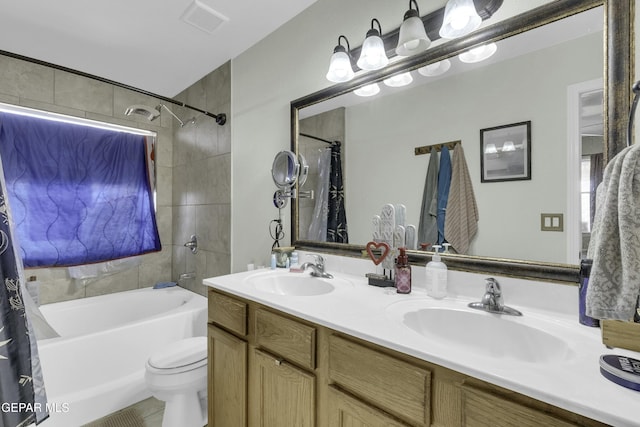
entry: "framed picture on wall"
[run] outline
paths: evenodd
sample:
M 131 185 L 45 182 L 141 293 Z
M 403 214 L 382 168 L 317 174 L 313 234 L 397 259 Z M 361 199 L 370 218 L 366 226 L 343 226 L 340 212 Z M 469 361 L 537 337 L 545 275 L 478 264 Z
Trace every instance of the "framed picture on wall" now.
M 496 182 L 531 179 L 531 121 L 524 121 L 480 130 L 481 160 L 481 182 Z

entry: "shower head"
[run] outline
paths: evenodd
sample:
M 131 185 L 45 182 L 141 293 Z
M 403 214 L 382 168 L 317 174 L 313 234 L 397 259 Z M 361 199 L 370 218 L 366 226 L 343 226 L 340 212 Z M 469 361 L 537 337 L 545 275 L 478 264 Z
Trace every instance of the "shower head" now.
M 129 116 L 130 115 L 135 114 L 144 116 L 147 120 L 152 121 L 156 119 L 156 118 L 160 116 L 160 112 L 158 107 L 155 108 L 146 106 L 147 105 L 135 104 L 137 105 L 132 105 L 128 107 L 125 111 L 125 115 Z

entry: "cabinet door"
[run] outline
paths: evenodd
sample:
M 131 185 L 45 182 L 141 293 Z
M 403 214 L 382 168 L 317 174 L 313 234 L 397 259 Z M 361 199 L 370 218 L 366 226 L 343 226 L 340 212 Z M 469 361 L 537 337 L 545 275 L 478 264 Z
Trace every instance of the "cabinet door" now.
M 408 425 L 403 423 L 380 411 L 362 402 L 357 399 L 342 392 L 329 385 L 329 425 L 332 427 L 408 427 Z
M 209 325 L 208 332 L 208 427 L 224 427 L 235 426 L 242 427 L 247 425 L 246 411 L 247 393 L 247 343 L 240 339 L 214 326 Z
M 315 427 L 315 376 L 297 368 L 278 358 L 262 351 L 254 349 L 252 362 L 253 388 L 251 396 L 252 418 L 251 426 L 270 427 L 283 427 L 287 426 L 304 427 Z

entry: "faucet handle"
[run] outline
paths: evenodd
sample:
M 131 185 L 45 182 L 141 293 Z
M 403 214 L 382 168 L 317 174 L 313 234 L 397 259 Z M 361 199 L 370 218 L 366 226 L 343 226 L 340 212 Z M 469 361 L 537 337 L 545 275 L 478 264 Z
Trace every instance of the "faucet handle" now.
M 325 261 L 323 256 L 318 254 L 309 254 L 308 256 L 314 257 L 316 264 L 319 267 L 324 267 L 324 265 Z
M 486 285 L 486 293 L 488 293 L 492 294 L 496 296 L 500 296 L 501 294 L 501 288 L 498 282 L 495 278 L 491 277 L 485 279 Z

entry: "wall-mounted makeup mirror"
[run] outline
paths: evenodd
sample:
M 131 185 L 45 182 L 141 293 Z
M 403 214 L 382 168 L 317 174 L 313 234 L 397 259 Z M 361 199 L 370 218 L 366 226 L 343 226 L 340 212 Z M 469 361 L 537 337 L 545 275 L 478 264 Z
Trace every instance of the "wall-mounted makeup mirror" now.
M 507 214 L 520 197 L 536 209 L 535 215 L 538 220 L 552 196 L 560 204 L 567 224 L 569 215 L 565 203 L 567 196 L 566 162 L 562 160 L 554 167 L 549 158 L 567 159 L 567 86 L 575 82 L 601 82 L 592 92 L 600 92 L 601 99 L 589 93 L 584 100 L 603 99 L 599 143 L 592 130 L 581 134 L 593 144 L 600 146 L 605 158 L 610 158 L 624 147 L 631 80 L 631 1 L 593 0 L 557 0 L 494 25 L 489 25 L 465 37 L 441 43 L 422 54 L 400 60 L 377 72 L 359 73 L 352 81 L 335 85 L 291 102 L 292 150 L 296 153 L 305 153 L 314 165 L 307 147 L 312 143 L 301 134 L 307 131 L 307 120 L 322 114 L 338 114 L 345 125 L 341 130 L 332 129 L 323 135 L 315 126 L 313 135 L 331 139 L 339 137 L 343 144 L 347 217 L 352 210 L 349 226 L 350 245 L 313 241 L 305 237 L 304 205 L 296 200 L 292 205 L 292 242 L 297 246 L 313 250 L 334 251 L 359 257 L 366 241 L 364 233 L 360 238 L 358 228 L 367 226 L 375 210 L 361 200 L 370 198 L 379 210 L 380 203 L 400 203 L 418 205 L 408 196 L 381 195 L 372 170 L 382 163 L 395 174 L 408 177 L 395 188 L 411 189 L 419 198 L 423 186 L 426 167 L 411 175 L 411 166 L 420 160 L 402 144 L 414 147 L 461 139 L 482 205 L 480 216 L 485 225 L 493 221 L 503 225 L 509 215 L 516 227 L 533 209 Z M 344 103 L 343 99 L 353 96 L 353 90 L 407 71 L 415 72 L 422 67 L 447 59 L 454 63 L 458 54 L 477 45 L 489 42 L 508 44 L 517 49 L 516 40 L 529 37 L 539 28 L 552 25 L 565 32 L 564 23 L 585 18 L 596 24 L 583 40 L 570 40 L 585 56 L 578 59 L 561 53 L 558 58 L 584 66 L 571 70 L 558 61 L 544 62 L 533 53 L 530 60 L 520 59 L 520 74 L 510 75 L 491 67 L 479 67 L 451 84 L 440 77 L 430 90 L 406 89 L 412 100 L 395 95 L 359 103 L 356 108 Z M 480 191 L 480 130 L 532 119 L 533 180 L 503 183 L 485 183 Z M 480 249 L 471 255 L 451 255 L 447 263 L 452 268 L 556 281 L 577 282 L 578 265 L 563 258 L 548 258 L 537 249 L 532 253 L 511 251 L 495 252 Z M 553 88 L 553 112 L 541 102 L 529 102 L 530 89 L 540 88 L 546 91 L 554 84 L 569 74 L 573 74 Z M 533 245 L 529 235 L 497 232 L 478 224 L 488 242 L 506 234 L 520 246 Z M 407 131 L 426 122 L 426 113 L 437 119 L 416 138 Z M 499 109 L 491 101 L 509 84 L 516 88 L 500 100 Z M 416 251 L 409 253 L 412 260 L 422 263 L 431 255 Z M 537 246 L 561 237 L 559 233 L 546 232 Z M 367 118 L 373 118 L 373 124 L 349 122 L 357 117 Z M 551 41 L 546 50 L 559 52 L 563 46 Z M 446 110 L 458 112 L 457 116 L 438 116 Z M 514 69 L 518 58 L 503 62 Z M 419 105 L 420 109 L 402 110 L 404 105 Z M 517 102 L 517 107 L 507 104 L 510 98 Z M 557 194 L 551 195 L 550 190 L 563 189 Z M 593 57 L 596 50 L 601 52 L 599 59 Z M 366 190 L 364 183 L 377 190 Z M 539 221 L 535 226 L 540 236 Z M 384 200 L 374 200 L 379 194 Z M 539 111 L 531 110 L 534 103 Z M 383 115 L 385 110 L 394 116 Z
M 305 158 L 301 153 L 297 155 L 291 151 L 283 150 L 276 154 L 273 162 L 271 171 L 273 180 L 278 189 L 274 194 L 274 205 L 280 209 L 286 206 L 287 199 L 297 197 L 298 193 L 295 188 L 296 184 L 301 187 L 305 184 L 308 175 L 309 167 Z

